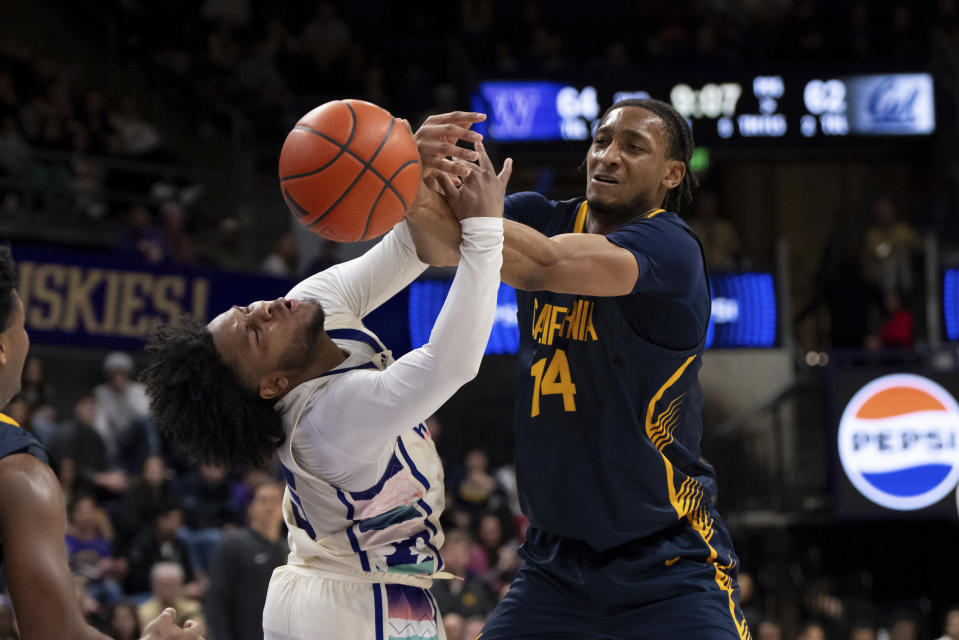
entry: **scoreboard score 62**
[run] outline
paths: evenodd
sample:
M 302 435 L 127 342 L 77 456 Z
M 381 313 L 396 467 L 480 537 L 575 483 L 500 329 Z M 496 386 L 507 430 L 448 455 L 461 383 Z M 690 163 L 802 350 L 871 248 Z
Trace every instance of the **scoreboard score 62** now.
M 697 142 L 772 139 L 860 138 L 886 136 L 928 136 L 936 130 L 933 80 L 929 73 L 905 73 L 836 75 L 758 75 L 739 78 L 720 78 L 705 83 L 683 82 L 660 86 L 653 80 L 647 87 L 640 78 L 632 87 L 593 87 L 549 81 L 482 81 L 473 96 L 473 109 L 486 112 L 490 117 L 480 131 L 501 142 L 588 140 L 603 111 L 620 99 L 653 97 L 670 102 L 691 123 Z

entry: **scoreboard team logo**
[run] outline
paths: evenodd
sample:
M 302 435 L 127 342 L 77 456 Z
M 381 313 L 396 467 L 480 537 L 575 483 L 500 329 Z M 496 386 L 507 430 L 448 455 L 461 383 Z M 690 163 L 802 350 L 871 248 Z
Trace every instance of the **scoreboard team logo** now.
M 838 449 L 843 468 L 851 483 L 867 498 L 878 505 L 895 510 L 916 510 L 935 504 L 952 491 L 959 481 L 959 406 L 953 396 L 942 387 L 929 379 L 911 374 L 895 374 L 881 377 L 869 383 L 855 394 L 843 412 L 838 430 Z

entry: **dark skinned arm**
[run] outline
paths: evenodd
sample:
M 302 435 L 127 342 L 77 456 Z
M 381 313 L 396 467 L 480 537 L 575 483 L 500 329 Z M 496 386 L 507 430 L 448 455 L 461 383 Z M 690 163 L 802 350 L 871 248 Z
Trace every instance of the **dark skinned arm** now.
M 0 460 L 0 533 L 3 541 L 5 573 L 22 640 L 88 639 L 107 640 L 106 636 L 86 624 L 75 595 L 73 579 L 68 567 L 65 543 L 65 506 L 58 482 L 49 467 L 33 456 L 26 454 L 15 454 Z
M 593 296 L 617 296 L 631 293 L 638 276 L 638 267 L 635 257 L 627 250 L 614 244 L 601 234 L 566 234 L 548 237 L 525 225 L 504 219 L 504 246 L 501 279 L 517 289 L 533 291 L 542 290 Z M 435 266 L 452 266 L 458 263 L 459 225 L 449 203 L 426 182 L 420 189 L 406 219 L 421 260 Z M 456 184 L 444 174 L 437 174 L 439 185 L 445 190 L 455 190 Z
M 85 622 L 76 597 L 73 580 L 68 564 L 65 542 L 65 505 L 58 481 L 49 466 L 29 454 L 15 454 L 0 459 L 0 537 L 3 541 L 5 574 L 22 640 L 110 640 Z M 143 640 L 195 640 L 202 637 L 203 627 L 193 625 L 183 630 L 173 623 L 174 617 L 168 610 L 145 627 Z

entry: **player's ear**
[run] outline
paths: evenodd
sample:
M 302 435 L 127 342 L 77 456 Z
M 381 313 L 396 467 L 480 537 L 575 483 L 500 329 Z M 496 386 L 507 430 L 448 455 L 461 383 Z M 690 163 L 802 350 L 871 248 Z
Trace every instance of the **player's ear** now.
M 8 334 L 5 330 L 4 332 L 0 332 L 0 366 L 4 367 L 7 365 L 8 355 Z
M 287 390 L 289 386 L 289 380 L 287 377 L 277 373 L 273 373 L 263 377 L 260 382 L 258 388 L 258 392 L 261 398 L 271 400 L 281 397 Z
M 679 185 L 685 176 L 686 168 L 685 163 L 679 160 L 667 160 L 666 165 L 666 172 L 662 182 L 667 189 L 672 189 Z

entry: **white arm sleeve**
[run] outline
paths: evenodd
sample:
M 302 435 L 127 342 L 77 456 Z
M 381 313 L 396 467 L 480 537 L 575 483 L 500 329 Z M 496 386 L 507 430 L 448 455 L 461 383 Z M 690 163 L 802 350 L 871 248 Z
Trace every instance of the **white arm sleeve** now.
M 337 315 L 361 319 L 408 285 L 426 269 L 427 265 L 419 261 L 405 221 L 401 221 L 376 245 L 360 257 L 331 267 L 300 282 L 287 294 L 287 298 L 315 300 L 320 302 L 328 319 L 335 325 Z
M 350 479 L 368 476 L 360 467 L 379 463 L 384 445 L 430 416 L 460 387 L 474 377 L 478 371 L 494 320 L 502 259 L 503 233 L 502 220 L 498 218 L 469 218 L 462 221 L 461 259 L 448 296 L 434 326 L 428 343 L 406 354 L 384 370 L 356 370 L 330 385 L 326 396 L 302 419 L 299 429 L 308 429 L 317 438 L 308 459 L 302 461 L 312 471 L 316 471 L 352 490 Z

